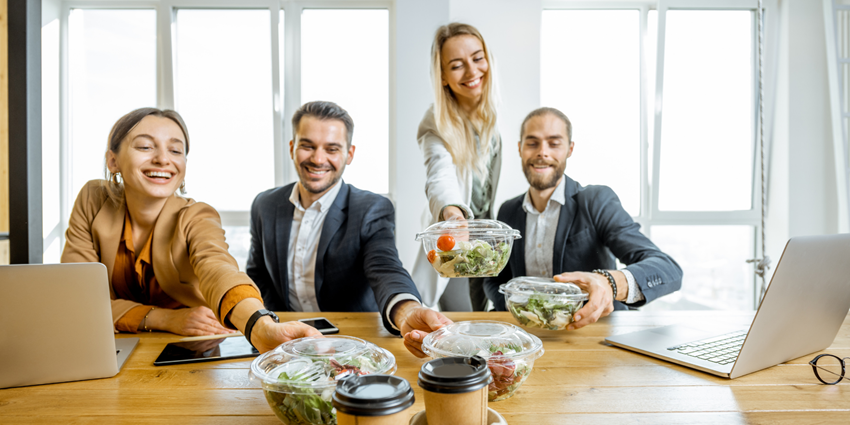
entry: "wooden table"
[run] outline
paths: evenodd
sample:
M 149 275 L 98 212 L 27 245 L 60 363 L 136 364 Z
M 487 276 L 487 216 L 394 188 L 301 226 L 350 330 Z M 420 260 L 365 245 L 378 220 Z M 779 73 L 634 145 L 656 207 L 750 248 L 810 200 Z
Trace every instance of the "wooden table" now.
M 816 380 L 808 363 L 811 355 L 730 381 L 603 344 L 603 337 L 652 327 L 691 321 L 713 321 L 747 326 L 753 314 L 714 312 L 617 312 L 595 324 L 574 332 L 533 331 L 544 341 L 545 355 L 536 361 L 532 374 L 513 398 L 489 405 L 504 415 L 511 425 L 578 424 L 692 424 L 717 423 L 850 424 L 850 378 L 835 386 L 822 385 Z M 141 334 L 141 341 L 120 373 L 115 378 L 0 390 L 0 423 L 108 423 L 129 422 L 207 424 L 230 423 L 278 424 L 259 387 L 248 380 L 249 359 L 159 367 L 151 365 L 165 344 L 180 338 L 166 333 Z M 345 334 L 364 338 L 392 351 L 398 361 L 397 375 L 410 381 L 416 392 L 417 403 L 408 411 L 412 414 L 424 408 L 423 396 L 415 382 L 419 367 L 425 362 L 408 353 L 400 340 L 385 332 L 376 313 L 322 313 Z M 844 357 L 850 356 L 850 322 L 848 318 L 828 352 Z M 516 323 L 508 313 L 448 313 L 452 320 L 488 319 Z M 304 314 L 282 313 L 281 320 L 294 320 Z

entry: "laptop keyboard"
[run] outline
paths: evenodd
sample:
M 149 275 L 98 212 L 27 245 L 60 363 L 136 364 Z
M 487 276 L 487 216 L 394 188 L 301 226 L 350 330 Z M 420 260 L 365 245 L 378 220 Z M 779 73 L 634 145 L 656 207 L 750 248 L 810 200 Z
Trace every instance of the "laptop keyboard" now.
M 735 362 L 740 351 L 747 334 L 747 330 L 742 330 L 715 337 L 677 346 L 669 347 L 668 350 L 722 365 L 726 365 Z

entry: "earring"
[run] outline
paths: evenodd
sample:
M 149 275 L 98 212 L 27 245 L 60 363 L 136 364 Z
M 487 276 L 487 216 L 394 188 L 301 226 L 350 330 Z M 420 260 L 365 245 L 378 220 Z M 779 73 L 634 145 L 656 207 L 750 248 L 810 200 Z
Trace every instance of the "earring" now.
M 186 194 L 185 183 L 185 179 L 181 184 L 179 188 L 181 195 L 185 195 Z
M 123 178 L 119 183 L 119 178 L 121 177 L 120 172 L 113 173 L 110 180 L 112 184 L 116 185 L 116 186 L 121 184 L 123 182 Z

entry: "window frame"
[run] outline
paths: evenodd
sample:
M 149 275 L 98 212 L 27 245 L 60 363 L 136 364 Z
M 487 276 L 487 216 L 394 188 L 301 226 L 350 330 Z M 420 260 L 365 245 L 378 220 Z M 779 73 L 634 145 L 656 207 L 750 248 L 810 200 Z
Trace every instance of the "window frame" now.
M 44 240 L 44 247 L 48 247 L 58 236 L 60 244 L 64 246 L 64 235 L 76 193 L 70 193 L 71 155 L 69 112 L 69 17 L 72 9 L 152 9 L 156 11 L 157 62 L 156 66 L 157 108 L 173 109 L 175 105 L 175 66 L 174 35 L 178 9 L 266 9 L 270 11 L 271 67 L 273 99 L 274 186 L 279 187 L 297 180 L 294 168 L 285 158 L 286 148 L 292 129 L 288 119 L 301 105 L 301 12 L 305 9 L 382 9 L 388 11 L 389 52 L 388 107 L 388 156 L 395 157 L 395 83 L 395 4 L 393 0 L 137 0 L 66 0 L 61 2 L 60 23 L 60 224 Z M 250 221 L 249 205 L 245 210 L 219 210 L 223 226 L 248 226 Z M 387 176 L 390 200 L 395 189 L 396 166 L 391 160 Z M 280 20 L 281 10 L 285 13 L 284 22 Z M 281 80 L 281 66 L 285 71 Z M 281 58 L 281 47 L 285 48 Z
M 758 236 L 762 230 L 760 201 L 762 195 L 761 190 L 758 136 L 758 51 L 757 0 L 623 0 L 601 1 L 575 0 L 543 0 L 541 10 L 638 10 L 640 14 L 640 89 L 641 95 L 640 114 L 641 118 L 640 139 L 641 204 L 640 214 L 632 218 L 641 225 L 643 233 L 651 238 L 652 227 L 664 225 L 750 225 L 754 230 L 752 251 L 756 259 L 762 255 Z M 727 211 L 666 211 L 658 209 L 661 154 L 661 130 L 663 123 L 663 107 L 650 112 L 649 100 L 652 95 L 660 105 L 663 97 L 664 57 L 666 14 L 667 10 L 748 10 L 753 12 L 753 104 L 752 113 L 754 126 L 751 147 L 753 154 L 752 168 L 751 208 L 747 210 Z M 657 10 L 657 27 L 655 76 L 649 75 L 649 61 L 647 47 L 649 10 Z M 764 0 L 762 6 L 766 11 L 764 19 L 765 27 L 772 27 L 778 7 L 776 0 Z M 753 308 L 756 308 L 758 280 L 753 269 Z M 651 116 L 654 124 L 653 140 L 649 140 L 648 120 Z M 649 93 L 650 79 L 655 77 L 655 93 Z M 652 158 L 650 167 L 650 153 Z

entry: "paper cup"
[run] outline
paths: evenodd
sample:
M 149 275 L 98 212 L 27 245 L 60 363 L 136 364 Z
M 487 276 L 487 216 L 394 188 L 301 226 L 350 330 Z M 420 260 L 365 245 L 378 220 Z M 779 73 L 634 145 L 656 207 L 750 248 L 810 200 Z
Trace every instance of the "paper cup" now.
M 413 404 L 415 400 L 413 391 L 408 382 L 402 378 L 388 375 L 368 375 L 358 376 L 354 375 L 339 382 L 333 397 L 333 405 L 337 412 L 337 425 L 403 425 L 408 423 L 409 415 L 406 411 Z
M 485 359 L 478 356 L 471 357 L 448 357 L 436 359 L 425 363 L 420 370 L 418 384 L 424 390 L 426 411 L 427 423 L 438 424 L 469 425 L 487 425 L 488 419 L 488 388 L 491 378 L 491 374 Z

